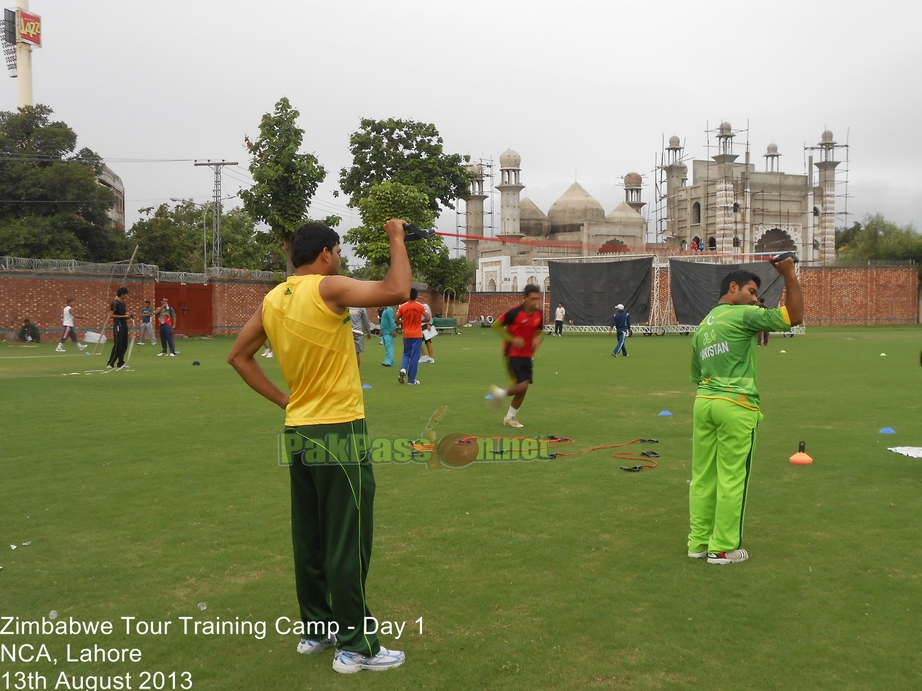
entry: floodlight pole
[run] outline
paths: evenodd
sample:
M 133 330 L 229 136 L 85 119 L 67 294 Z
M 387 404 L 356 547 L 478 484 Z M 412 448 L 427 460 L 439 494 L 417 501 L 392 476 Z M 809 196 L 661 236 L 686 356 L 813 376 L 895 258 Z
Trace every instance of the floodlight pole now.
M 212 266 L 216 269 L 220 268 L 222 251 L 221 246 L 220 224 L 221 214 L 221 192 L 222 188 L 221 179 L 221 172 L 223 167 L 229 165 L 238 165 L 238 162 L 218 161 L 205 160 L 207 161 L 194 161 L 194 166 L 208 166 L 213 168 L 214 174 L 214 212 L 212 242 Z

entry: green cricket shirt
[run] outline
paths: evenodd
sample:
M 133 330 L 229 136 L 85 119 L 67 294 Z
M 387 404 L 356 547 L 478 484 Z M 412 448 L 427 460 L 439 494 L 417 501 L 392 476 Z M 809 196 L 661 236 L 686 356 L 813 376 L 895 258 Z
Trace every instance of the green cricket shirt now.
M 790 331 L 791 323 L 786 307 L 770 309 L 749 305 L 718 304 L 701 323 L 692 340 L 691 380 L 698 385 L 696 397 L 725 399 L 751 410 L 759 410 L 760 400 L 757 385 L 757 372 L 754 342 L 757 332 Z

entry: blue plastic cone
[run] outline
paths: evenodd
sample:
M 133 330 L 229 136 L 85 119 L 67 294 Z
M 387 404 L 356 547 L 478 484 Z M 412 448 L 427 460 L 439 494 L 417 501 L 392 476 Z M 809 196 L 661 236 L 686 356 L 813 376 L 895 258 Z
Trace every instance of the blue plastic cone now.
M 662 416 L 672 416 L 672 414 L 671 412 L 667 410 L 663 410 L 657 415 Z
M 373 387 L 369 384 L 366 384 L 362 386 L 362 389 L 370 389 Z
M 896 432 L 892 428 L 888 427 L 885 427 L 881 429 L 879 433 L 882 434 L 895 434 Z

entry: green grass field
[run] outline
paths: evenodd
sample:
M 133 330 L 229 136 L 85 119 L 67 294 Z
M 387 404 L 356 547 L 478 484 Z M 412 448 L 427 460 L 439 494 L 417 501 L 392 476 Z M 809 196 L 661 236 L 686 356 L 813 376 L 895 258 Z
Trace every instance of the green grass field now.
M 689 381 L 689 337 L 632 337 L 628 359 L 610 357 L 615 338 L 581 334 L 547 340 L 536 358 L 535 383 L 519 415 L 525 433 L 572 437 L 570 451 L 651 436 L 660 456 L 658 468 L 626 474 L 607 450 L 529 463 L 485 463 L 436 470 L 415 463 L 378 465 L 375 548 L 367 591 L 375 617 L 406 624 L 401 636 L 382 635 L 382 644 L 408 653 L 405 666 L 383 674 L 338 675 L 331 670 L 332 651 L 310 659 L 295 654 L 296 636 L 276 633 L 276 619 L 297 619 L 289 540 L 287 470 L 277 464 L 276 441 L 283 414 L 247 388 L 225 362 L 231 339 L 180 341 L 178 358 L 157 358 L 155 347 L 134 348 L 130 372 L 82 374 L 104 366 L 104 357 L 53 354 L 54 343 L 33 347 L 0 343 L 0 618 L 0 629 L 58 613 L 55 622 L 113 622 L 112 634 L 0 635 L 0 688 L 77 688 L 81 677 L 131 674 L 131 689 L 143 688 L 144 673 L 190 672 L 194 689 L 854 689 L 921 689 L 919 608 L 922 603 L 922 461 L 888 452 L 887 446 L 921 446 L 922 328 L 809 328 L 806 337 L 774 338 L 758 352 L 763 411 L 744 535 L 750 561 L 721 568 L 685 557 L 693 388 Z M 371 436 L 418 438 L 438 407 L 450 406 L 436 432 L 500 437 L 508 431 L 484 400 L 489 384 L 504 382 L 497 338 L 487 329 L 465 329 L 434 340 L 436 365 L 420 365 L 421 387 L 398 386 L 395 369 L 381 368 L 382 347 L 369 340 L 362 370 Z M 67 662 L 67 645 L 75 659 L 83 648 L 140 649 L 140 662 Z M 207 634 L 202 625 L 236 620 L 267 623 L 266 635 Z M 172 622 L 165 634 L 126 632 L 124 616 L 145 622 Z M 810 467 L 787 463 L 801 439 L 816 462 Z M 147 688 L 188 688 L 182 676 L 154 677 Z M 40 653 L 43 643 L 51 660 L 13 661 Z M 280 382 L 276 362 L 259 361 Z

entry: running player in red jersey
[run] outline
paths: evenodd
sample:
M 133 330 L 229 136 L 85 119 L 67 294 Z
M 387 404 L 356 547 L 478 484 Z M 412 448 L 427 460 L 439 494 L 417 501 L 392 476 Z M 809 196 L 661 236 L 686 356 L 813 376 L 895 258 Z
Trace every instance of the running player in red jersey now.
M 539 286 L 529 284 L 523 289 L 524 299 L 522 304 L 511 309 L 494 322 L 493 327 L 504 340 L 503 353 L 513 385 L 506 389 L 495 386 L 491 387 L 493 405 L 497 410 L 501 410 L 506 396 L 513 396 L 512 402 L 502 423 L 506 426 L 520 428 L 524 426 L 517 420 L 517 414 L 523 402 L 529 386 L 533 381 L 533 356 L 543 337 L 543 313 L 538 307 L 542 299 Z

